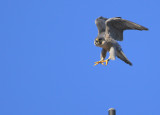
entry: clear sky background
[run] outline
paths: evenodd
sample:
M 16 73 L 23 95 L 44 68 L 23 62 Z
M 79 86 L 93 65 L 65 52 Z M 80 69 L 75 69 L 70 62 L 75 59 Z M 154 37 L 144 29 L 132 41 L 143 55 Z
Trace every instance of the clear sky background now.
M 107 110 L 112 107 L 117 110 L 117 115 L 156 115 L 160 114 L 158 110 L 160 106 L 160 51 L 159 53 L 160 40 L 159 36 L 160 4 L 160 0 L 88 0 L 1 0 L 0 5 L 0 12 L 1 16 L 0 21 L 0 115 L 106 115 L 108 114 Z M 114 61 L 110 61 L 108 66 L 98 65 L 94 67 L 94 62 L 100 60 L 100 54 L 101 48 L 94 46 L 94 40 L 98 32 L 94 21 L 98 16 L 111 17 L 116 17 L 118 16 L 137 23 L 149 28 L 149 31 L 139 31 L 133 30 L 124 32 L 124 41 L 120 43 L 127 57 L 134 65 L 130 66 L 118 59 Z

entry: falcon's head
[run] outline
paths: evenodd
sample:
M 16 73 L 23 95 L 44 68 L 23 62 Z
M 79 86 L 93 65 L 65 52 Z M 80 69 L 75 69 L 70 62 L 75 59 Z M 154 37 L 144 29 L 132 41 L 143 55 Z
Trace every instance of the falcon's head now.
M 94 40 L 94 44 L 99 47 L 102 47 L 104 45 L 105 41 L 106 40 L 102 37 L 98 37 Z

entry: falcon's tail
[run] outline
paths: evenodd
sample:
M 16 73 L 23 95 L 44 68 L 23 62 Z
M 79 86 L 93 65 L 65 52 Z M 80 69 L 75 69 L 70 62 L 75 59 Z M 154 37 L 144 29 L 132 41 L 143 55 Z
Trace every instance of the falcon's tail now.
M 117 51 L 117 57 L 121 59 L 123 61 L 131 66 L 132 66 L 132 64 L 127 58 L 123 52 L 124 51 Z

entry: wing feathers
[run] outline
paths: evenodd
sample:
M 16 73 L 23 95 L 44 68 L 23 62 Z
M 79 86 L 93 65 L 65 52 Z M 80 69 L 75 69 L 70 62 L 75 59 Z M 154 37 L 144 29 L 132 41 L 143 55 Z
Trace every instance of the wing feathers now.
M 104 23 L 106 23 L 111 25 L 118 29 L 127 30 L 125 29 L 130 29 L 143 30 L 147 30 L 149 29 L 145 27 L 130 21 L 119 18 L 111 18 Z
M 106 29 L 105 33 L 112 37 L 112 38 L 116 40 L 121 41 L 123 40 L 123 31 L 126 30 L 132 29 L 135 30 L 147 30 L 149 29 L 145 27 L 130 21 L 122 19 L 118 17 L 119 18 L 115 17 L 117 18 L 111 18 L 107 20 L 106 19 L 105 26 L 106 24 Z
M 106 27 L 105 24 L 105 20 L 106 22 L 107 18 L 105 18 L 101 16 L 102 17 L 97 18 L 95 21 L 95 23 L 98 29 L 98 34 L 102 34 L 100 33 L 105 32 Z

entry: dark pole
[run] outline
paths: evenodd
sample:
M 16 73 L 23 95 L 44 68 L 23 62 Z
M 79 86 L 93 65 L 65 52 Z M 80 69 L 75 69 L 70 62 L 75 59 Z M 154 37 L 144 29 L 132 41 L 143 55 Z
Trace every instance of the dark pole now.
M 108 115 L 116 115 L 116 110 L 114 108 L 110 108 L 108 111 Z

